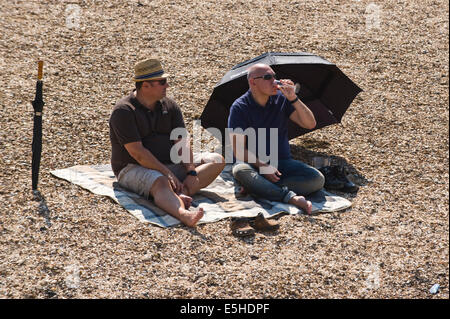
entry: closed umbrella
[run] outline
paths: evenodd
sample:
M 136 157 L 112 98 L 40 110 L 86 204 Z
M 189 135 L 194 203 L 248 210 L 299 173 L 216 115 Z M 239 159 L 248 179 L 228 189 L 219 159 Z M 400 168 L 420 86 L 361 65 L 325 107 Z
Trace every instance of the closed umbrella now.
M 36 84 L 36 88 L 35 99 L 32 103 L 34 110 L 33 140 L 32 143 L 32 190 L 37 190 L 38 181 L 41 156 L 42 144 L 42 113 L 44 104 L 42 96 L 42 92 L 43 84 L 42 80 L 43 70 L 43 61 L 38 61 L 38 79 Z

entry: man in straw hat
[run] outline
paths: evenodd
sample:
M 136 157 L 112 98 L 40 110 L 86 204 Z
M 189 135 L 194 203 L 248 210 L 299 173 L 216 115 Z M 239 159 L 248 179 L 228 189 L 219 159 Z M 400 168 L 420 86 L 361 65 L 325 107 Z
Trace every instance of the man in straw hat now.
M 224 168 L 224 159 L 220 154 L 212 153 L 193 154 L 189 144 L 185 139 L 171 140 L 171 133 L 173 129 L 185 128 L 182 112 L 177 104 L 172 99 L 165 97 L 168 86 L 167 75 L 164 71 L 160 62 L 156 59 L 148 59 L 135 64 L 135 79 L 136 89 L 129 95 L 118 101 L 113 110 L 109 121 L 112 150 L 111 160 L 112 168 L 120 185 L 145 197 L 153 198 L 156 205 L 182 222 L 189 227 L 194 227 L 204 214 L 202 207 L 194 211 L 189 210 L 192 200 L 191 196 L 214 180 Z M 183 160 L 178 164 L 174 163 L 172 148 L 176 143 L 183 143 L 184 150 L 188 152 L 188 160 Z

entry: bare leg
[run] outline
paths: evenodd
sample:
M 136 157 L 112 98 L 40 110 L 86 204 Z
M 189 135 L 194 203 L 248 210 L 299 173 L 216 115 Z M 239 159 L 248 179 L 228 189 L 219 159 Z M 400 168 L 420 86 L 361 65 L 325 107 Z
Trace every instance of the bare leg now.
M 189 208 L 191 205 L 192 201 L 192 197 L 189 196 L 182 193 L 180 194 L 178 194 L 178 195 L 183 202 L 186 209 L 190 209 Z
M 303 196 L 295 196 L 291 198 L 288 203 L 296 206 L 300 208 L 305 211 L 308 215 L 311 214 L 312 208 L 312 204 L 311 202 L 306 200 Z
M 202 207 L 195 211 L 190 211 L 185 208 L 185 204 L 182 198 L 175 193 L 170 185 L 169 180 L 164 176 L 157 179 L 150 189 L 150 194 L 153 196 L 155 204 L 160 208 L 179 220 L 185 225 L 190 227 L 194 227 L 204 214 Z
M 210 158 L 206 159 L 207 160 L 202 160 L 202 164 L 196 167 L 197 172 L 199 180 L 199 184 L 195 188 L 187 190 L 187 195 L 191 196 L 198 192 L 201 189 L 207 186 L 213 182 L 217 176 L 221 173 L 225 166 L 225 162 L 223 158 L 220 154 L 211 154 Z

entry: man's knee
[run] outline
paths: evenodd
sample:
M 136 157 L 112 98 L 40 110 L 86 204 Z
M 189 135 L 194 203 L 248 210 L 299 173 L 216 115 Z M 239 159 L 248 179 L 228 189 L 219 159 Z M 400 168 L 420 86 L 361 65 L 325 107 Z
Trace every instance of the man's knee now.
M 234 175 L 236 175 L 242 172 L 248 172 L 254 169 L 248 164 L 246 163 L 238 163 L 240 164 L 235 164 L 232 169 L 233 176 Z
M 214 162 L 216 163 L 225 165 L 225 160 L 223 156 L 217 153 L 213 153 L 212 157 Z
M 226 164 L 225 161 L 224 157 L 222 155 L 215 153 L 213 153 L 211 157 L 212 159 L 212 163 L 214 163 L 214 167 L 219 171 L 219 173 L 223 170 Z
M 241 163 L 233 166 L 232 173 L 235 179 L 239 181 L 241 184 L 247 182 L 253 178 L 258 174 L 252 166 L 246 163 Z
M 311 193 L 319 190 L 323 188 L 325 184 L 325 179 L 322 173 L 316 169 L 315 170 L 314 174 L 312 174 L 312 179 L 311 177 L 310 183 Z
M 194 156 L 194 161 L 200 162 L 202 164 L 209 163 L 220 162 L 223 158 L 220 154 L 216 153 L 208 152 L 205 152 L 201 153 L 195 153 Z
M 149 191 L 151 196 L 155 197 L 155 194 L 157 194 L 162 191 L 166 190 L 171 187 L 170 184 L 169 179 L 165 176 L 159 176 L 151 186 L 150 191 Z
M 304 175 L 300 179 L 293 178 L 289 178 L 283 182 L 289 189 L 300 195 L 305 196 L 320 190 L 324 187 L 325 179 L 321 173 L 321 172 L 313 168 L 312 168 Z
M 203 163 L 214 163 L 219 165 L 217 166 L 225 166 L 225 160 L 223 156 L 217 153 L 206 153 L 208 154 L 204 154 L 202 160 Z

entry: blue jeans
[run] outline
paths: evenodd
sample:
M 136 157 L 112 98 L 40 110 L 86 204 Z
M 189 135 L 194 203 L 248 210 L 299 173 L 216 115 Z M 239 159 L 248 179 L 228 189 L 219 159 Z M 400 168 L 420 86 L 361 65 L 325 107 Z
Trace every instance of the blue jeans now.
M 256 196 L 273 201 L 278 201 L 287 203 L 291 198 L 297 195 L 306 196 L 323 188 L 325 180 L 320 171 L 306 164 L 296 160 L 290 159 L 285 160 L 279 160 L 277 169 L 281 172 L 280 180 L 274 184 L 259 174 L 258 169 L 247 163 L 236 163 L 233 167 L 233 176 L 244 188 L 249 193 Z

